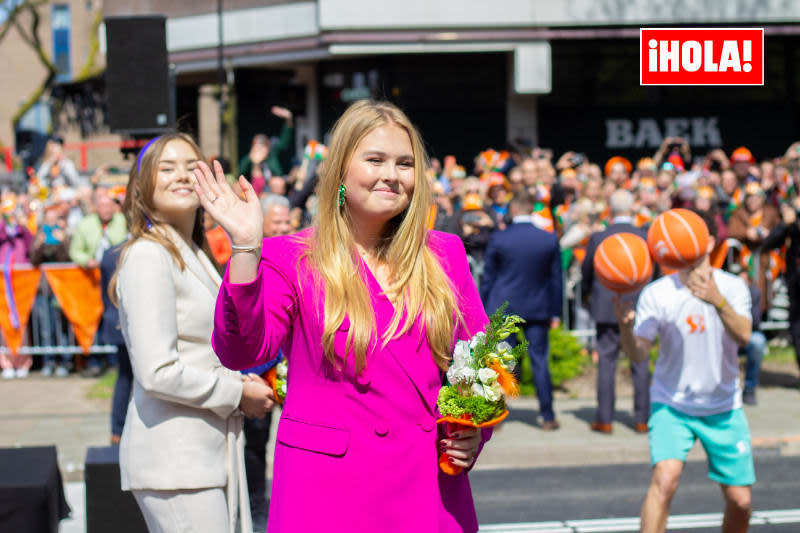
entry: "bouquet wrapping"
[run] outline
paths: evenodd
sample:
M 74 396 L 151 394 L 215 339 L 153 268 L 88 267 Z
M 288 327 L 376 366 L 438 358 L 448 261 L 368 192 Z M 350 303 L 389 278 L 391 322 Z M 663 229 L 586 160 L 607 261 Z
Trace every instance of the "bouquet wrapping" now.
M 440 389 L 436 405 L 441 416 L 436 423 L 460 426 L 482 428 L 495 426 L 507 417 L 506 397 L 517 395 L 519 391 L 517 381 L 513 373 L 519 360 L 527 351 L 527 342 L 523 341 L 512 347 L 505 339 L 520 332 L 519 324 L 525 322 L 519 316 L 503 314 L 508 304 L 504 304 L 490 318 L 490 322 L 486 331 L 477 333 L 469 341 L 461 340 L 456 343 L 450 368 L 446 371 L 448 384 Z M 442 452 L 439 458 L 441 471 L 453 475 L 460 473 L 462 468 L 451 464 L 446 453 Z

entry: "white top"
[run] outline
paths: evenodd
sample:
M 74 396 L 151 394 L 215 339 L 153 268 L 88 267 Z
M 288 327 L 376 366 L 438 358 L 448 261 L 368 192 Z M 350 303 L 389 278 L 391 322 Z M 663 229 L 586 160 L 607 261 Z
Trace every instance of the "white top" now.
M 634 335 L 653 341 L 659 337 L 659 354 L 651 387 L 651 401 L 666 404 L 691 416 L 703 416 L 725 412 L 741 407 L 741 392 L 739 386 L 738 345 L 727 332 L 714 306 L 694 297 L 688 288 L 681 283 L 677 273 L 661 278 L 647 285 L 641 293 L 637 304 Z M 736 313 L 751 319 L 751 302 L 749 289 L 740 278 L 714 268 L 713 278 L 725 299 Z

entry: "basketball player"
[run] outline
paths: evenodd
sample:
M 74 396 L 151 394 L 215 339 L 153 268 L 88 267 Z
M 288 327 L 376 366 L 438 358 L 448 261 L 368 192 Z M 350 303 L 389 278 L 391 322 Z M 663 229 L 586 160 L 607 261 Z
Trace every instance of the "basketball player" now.
M 717 228 L 712 218 L 701 215 L 711 235 L 706 254 L 695 265 L 649 283 L 641 293 L 635 312 L 630 305 L 618 300 L 615 305 L 623 349 L 635 361 L 646 360 L 657 337 L 659 354 L 651 387 L 651 414 L 648 422 L 651 457 L 653 468 L 652 480 L 641 512 L 641 532 L 665 532 L 670 503 L 677 488 L 685 460 L 695 441 L 699 439 L 707 454 L 710 478 L 720 484 L 725 502 L 723 533 L 742 532 L 747 530 L 751 513 L 751 487 L 755 479 L 748 424 L 742 409 L 738 367 L 738 347 L 746 345 L 751 334 L 750 291 L 740 278 L 710 266 L 709 254 L 713 249 Z

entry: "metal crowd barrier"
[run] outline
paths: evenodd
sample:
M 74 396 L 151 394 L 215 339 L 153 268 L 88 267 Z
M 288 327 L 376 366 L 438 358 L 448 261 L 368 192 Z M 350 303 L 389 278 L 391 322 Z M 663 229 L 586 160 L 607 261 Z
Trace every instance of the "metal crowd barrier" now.
M 72 327 L 64 315 L 47 282 L 46 276 L 42 275 L 26 329 L 22 346 L 17 352 L 22 355 L 42 356 L 47 355 L 65 355 L 84 354 L 83 348 L 77 345 Z M 117 354 L 117 347 L 113 345 L 102 345 L 96 344 L 96 340 L 90 349 L 89 354 Z M 0 334 L 0 353 L 5 355 L 10 353 L 4 337 Z M 68 263 L 48 263 L 48 265 L 55 265 L 76 266 Z

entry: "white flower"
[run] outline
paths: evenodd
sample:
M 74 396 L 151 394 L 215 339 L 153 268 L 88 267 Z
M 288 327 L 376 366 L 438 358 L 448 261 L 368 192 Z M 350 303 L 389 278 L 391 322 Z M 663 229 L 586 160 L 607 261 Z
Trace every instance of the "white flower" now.
M 508 371 L 513 373 L 515 369 L 517 364 L 515 360 L 512 358 L 511 360 L 504 362 L 504 366 Z
M 481 368 L 478 372 L 478 377 L 481 382 L 486 385 L 489 385 L 495 381 L 498 375 L 497 372 L 489 368 Z
M 483 388 L 484 393 L 484 397 L 488 400 L 493 402 L 498 401 L 502 398 L 502 387 L 496 382 L 489 386 L 484 385 Z
M 446 373 L 448 381 L 451 384 L 456 384 L 459 377 L 458 373 L 459 369 L 455 366 L 451 366 Z
M 505 341 L 500 341 L 497 345 L 496 349 L 498 353 L 502 355 L 506 353 L 511 351 L 512 347 L 509 343 Z
M 479 332 L 469 341 L 469 346 L 473 349 L 477 346 L 485 341 L 486 337 L 485 333 L 481 332 Z
M 280 389 L 281 395 L 285 397 L 285 396 L 287 392 L 287 383 L 285 382 L 283 382 L 280 387 Z
M 288 366 L 285 359 L 282 359 L 276 366 L 276 376 L 281 379 L 285 379 L 287 376 Z
M 474 383 L 471 388 L 472 395 L 478 397 L 485 397 L 484 387 L 477 383 Z
M 466 341 L 458 341 L 455 347 L 453 357 L 453 364 L 460 367 L 468 365 L 471 362 L 472 358 L 470 350 L 470 344 Z
M 467 382 L 465 381 L 474 382 L 476 377 L 476 370 L 471 367 L 467 366 L 460 369 L 459 373 L 462 381 Z

